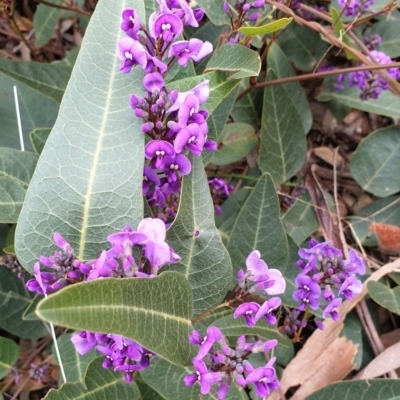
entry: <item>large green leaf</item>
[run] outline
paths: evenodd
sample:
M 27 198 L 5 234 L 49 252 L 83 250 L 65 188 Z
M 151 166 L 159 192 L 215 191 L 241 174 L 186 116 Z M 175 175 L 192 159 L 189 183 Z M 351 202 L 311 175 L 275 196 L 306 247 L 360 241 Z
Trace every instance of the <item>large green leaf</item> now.
M 61 62 L 50 64 L 31 62 L 16 61 L 0 58 L 0 72 L 54 101 L 60 103 L 62 98 L 72 71 L 72 67 L 65 62 Z M 43 6 L 40 4 L 39 8 Z
M 289 83 L 278 85 L 286 91 L 289 97 L 290 104 L 297 110 L 302 122 L 303 128 L 305 133 L 308 133 L 311 128 L 312 122 L 312 117 L 311 112 L 307 98 L 299 82 L 291 82 Z M 277 44 L 273 43 L 268 53 L 267 60 L 268 70 L 272 69 L 275 73 L 278 79 L 294 76 L 294 72 L 288 60 L 287 56 Z
M 367 35 L 377 34 L 382 38 L 382 42 L 376 46 L 377 50 L 382 51 L 388 55 L 392 58 L 400 57 L 400 39 L 399 20 L 389 20 L 387 21 L 383 21 L 373 24 L 371 28 L 366 31 Z
M 282 222 L 286 232 L 295 242 L 298 245 L 302 244 L 309 236 L 319 228 L 319 225 L 309 193 L 306 192 L 286 211 L 282 218 Z
M 283 85 L 276 85 L 265 88 L 264 92 L 263 111 L 260 139 L 260 147 L 259 166 L 261 171 L 270 173 L 275 183 L 279 184 L 287 180 L 291 177 L 300 169 L 304 162 L 306 156 L 307 144 L 302 122 L 299 112 L 293 102 L 291 94 L 285 89 Z M 268 75 L 268 80 L 272 80 L 277 79 L 277 75 L 273 70 L 269 70 Z
M 223 4 L 224 0 L 196 0 L 197 4 L 204 10 L 208 18 L 216 25 L 229 25 L 229 19 L 223 9 Z
M 7 268 L 0 267 L 0 328 L 22 338 L 39 338 L 45 336 L 49 333 L 45 325 L 40 321 L 27 321 L 23 320 L 23 315 L 25 310 L 31 303 L 34 295 L 28 292 L 25 286 L 25 281 L 17 277 L 17 275 Z
M 18 358 L 19 353 L 19 349 L 17 344 L 13 340 L 5 338 L 0 336 L 0 380 L 5 377 L 10 369 L 16 362 Z
M 400 191 L 400 127 L 395 126 L 390 127 L 378 130 L 367 136 L 358 146 L 351 159 L 350 167 L 350 171 L 353 177 L 363 189 L 379 197 L 386 197 Z
M 149 368 L 141 372 L 141 375 L 144 381 L 160 395 L 164 400 L 199 400 L 200 396 L 200 387 L 198 384 L 188 387 L 184 384 L 183 378 L 187 375 L 194 373 L 194 367 L 184 367 L 173 365 L 162 359 L 159 359 L 151 364 Z M 248 398 L 243 390 L 240 390 L 233 382 L 225 400 L 247 400 Z M 209 394 L 201 397 L 202 400 L 217 400 L 216 391 L 212 390 Z M 146 396 L 142 400 L 148 400 Z
M 229 288 L 232 268 L 228 252 L 223 245 L 214 221 L 214 209 L 205 172 L 201 158 L 192 156 L 192 173 L 184 177 L 183 182 L 180 202 L 177 216 L 167 234 L 167 242 L 181 258 L 181 263 L 170 268 L 183 274 L 188 280 L 193 291 L 194 309 L 194 315 L 200 314 L 221 302 Z
M 36 37 L 35 44 L 38 47 L 44 46 L 49 42 L 53 33 L 57 23 L 61 15 L 62 10 L 58 8 L 40 4 L 37 8 L 36 12 L 34 16 L 33 23 L 34 28 Z M 48 0 L 48 4 L 49 3 L 56 5 L 62 5 L 62 0 Z
M 21 210 L 27 189 L 35 168 L 38 158 L 36 154 L 31 152 L 24 152 L 8 148 L 0 148 L 0 223 L 16 223 Z
M 43 95 L 26 86 L 21 84 L 0 72 L 0 119 L 1 123 L 0 128 L 0 146 L 5 147 L 21 148 L 18 132 L 18 122 L 15 109 L 13 86 L 16 85 L 18 89 L 18 96 L 21 120 L 25 149 L 30 151 L 33 150 L 29 138 L 29 132 L 36 128 L 53 126 L 57 116 L 59 105 Z
M 117 334 L 133 339 L 146 348 L 153 351 L 173 363 L 186 364 L 190 361 L 193 351 L 187 340 L 192 330 L 190 319 L 193 312 L 191 288 L 184 276 L 178 273 L 169 271 L 151 279 L 106 279 L 73 285 L 42 300 L 38 305 L 37 312 L 40 317 L 57 325 L 62 325 L 74 329 Z
M 71 382 L 66 383 L 59 388 L 50 390 L 44 399 L 49 400 L 108 400 L 112 399 L 119 400 L 140 400 L 140 393 L 135 383 L 127 384 L 124 380 L 123 373 L 119 372 L 114 372 L 109 369 L 107 370 L 102 367 L 102 360 L 105 357 L 99 357 L 91 362 L 87 370 L 84 383 Z
M 207 64 L 205 72 L 214 71 L 222 71 L 232 73 L 229 77 L 229 79 L 240 79 L 253 76 L 258 76 L 261 68 L 261 62 L 258 53 L 248 48 L 241 45 L 234 45 L 228 44 L 219 48 L 213 55 Z
M 274 184 L 269 174 L 264 174 L 259 180 L 255 187 L 243 206 L 235 222 L 227 247 L 232 259 L 234 262 L 234 272 L 244 268 L 247 256 L 254 250 L 260 251 L 262 257 L 271 268 L 283 269 L 286 265 L 288 254 L 288 245 L 285 233 L 280 218 L 279 203 Z
M 328 386 L 314 393 L 306 398 L 306 400 L 329 400 L 346 399 L 369 400 L 400 400 L 400 380 L 392 379 L 369 379 L 367 380 L 359 380 L 335 383 Z
M 394 118 L 400 118 L 400 97 L 388 90 L 383 91 L 380 95 L 378 99 L 361 100 L 360 95 L 360 90 L 355 87 L 346 87 L 340 91 L 334 88 L 329 82 L 333 80 L 326 80 L 327 84 L 317 97 L 318 100 L 323 102 L 333 100 L 337 100 L 339 103 L 352 108 L 371 113 Z
M 302 26 L 294 23 L 289 25 L 285 31 L 278 37 L 278 43 L 284 53 L 297 68 L 303 71 L 311 71 L 324 54 L 328 46 L 326 42 L 322 41 L 318 33 L 305 26 Z
M 240 160 L 244 157 L 252 152 L 256 147 L 258 143 L 258 139 L 252 126 L 244 123 L 232 123 L 230 124 L 226 124 L 221 136 L 220 141 L 222 145 L 218 150 L 214 152 L 210 160 L 211 163 L 217 165 L 227 165 Z
M 129 97 L 132 92 L 141 93 L 143 72 L 136 68 L 128 75 L 119 72 L 119 61 L 115 54 L 117 40 L 124 34 L 120 29 L 120 11 L 126 3 L 117 0 L 100 0 L 92 17 L 62 103 L 57 121 L 49 137 L 28 191 L 20 217 L 16 234 L 16 248 L 19 260 L 28 270 L 32 270 L 33 262 L 39 255 L 51 253 L 52 243 L 51 237 L 55 231 L 59 232 L 71 243 L 79 259 L 94 259 L 105 246 L 107 235 L 129 224 L 135 227 L 142 218 L 143 208 L 141 184 L 143 163 L 143 135 L 140 130 L 140 120 L 134 117 L 129 106 Z M 143 2 L 128 3 L 135 7 L 140 15 L 144 15 Z
M 66 377 L 68 382 L 84 382 L 85 373 L 90 363 L 100 354 L 95 351 L 91 351 L 82 356 L 78 354 L 73 343 L 71 342 L 71 338 L 72 334 L 68 333 L 58 337 L 57 341 L 59 348 L 62 363 Z M 55 355 L 55 350 L 53 344 L 53 353 L 55 361 L 58 363 L 58 359 Z
M 400 197 L 394 196 L 380 199 L 364 207 L 357 212 L 356 215 L 350 218 L 350 225 L 353 236 L 359 245 L 371 247 L 378 245 L 378 239 L 376 234 L 368 229 L 372 222 L 394 225 L 400 227 Z
M 372 299 L 377 303 L 391 312 L 400 315 L 400 287 L 391 288 L 380 282 L 376 282 L 372 281 L 368 283 L 368 292 Z
M 293 345 L 290 339 L 285 335 L 278 332 L 277 328 L 266 323 L 264 319 L 258 321 L 256 325 L 252 327 L 247 326 L 243 317 L 234 320 L 232 314 L 221 318 L 213 322 L 213 326 L 220 328 L 224 335 L 237 337 L 241 335 L 251 335 L 258 336 L 264 340 L 277 339 L 279 344 L 280 350 L 279 350 L 282 356 L 278 361 L 282 364 L 287 364 L 294 355 Z

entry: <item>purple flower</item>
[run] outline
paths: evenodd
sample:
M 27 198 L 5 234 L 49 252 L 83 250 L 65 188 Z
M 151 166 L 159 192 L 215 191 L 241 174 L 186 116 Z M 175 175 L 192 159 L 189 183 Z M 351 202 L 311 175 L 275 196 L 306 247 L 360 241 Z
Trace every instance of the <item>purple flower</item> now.
M 211 326 L 207 328 L 206 337 L 205 335 L 202 341 L 201 341 L 199 350 L 197 355 L 194 359 L 203 359 L 208 353 L 212 347 L 214 343 L 223 340 L 224 337 L 221 331 L 217 328 L 213 326 Z M 194 343 L 195 338 L 194 340 L 191 335 L 192 340 L 191 343 Z
M 87 353 L 95 347 L 97 343 L 95 336 L 92 332 L 86 331 L 81 331 L 71 337 L 71 341 L 74 345 L 77 352 L 81 355 L 83 355 Z
M 142 188 L 144 194 L 147 194 L 150 188 L 150 184 L 153 183 L 157 186 L 161 185 L 160 184 L 160 179 L 158 175 L 154 169 L 147 165 L 144 166 L 143 177 L 143 184 Z
M 327 315 L 330 315 L 332 319 L 332 320 L 337 321 L 339 320 L 339 315 L 337 311 L 337 307 L 341 306 L 342 300 L 343 299 L 337 298 L 330 303 L 328 305 L 324 310 L 322 316 L 323 314 L 323 318 L 326 318 Z
M 361 281 L 357 279 L 355 275 L 351 275 L 351 276 L 345 279 L 338 292 L 338 295 L 343 294 L 345 298 L 349 300 L 353 298 L 355 293 L 356 294 L 360 294 L 362 291 L 362 283 Z
M 255 317 L 255 321 L 257 321 L 263 317 L 265 317 L 267 323 L 271 325 L 275 325 L 276 322 L 276 318 L 272 311 L 280 306 L 281 303 L 281 299 L 277 297 L 273 298 L 269 300 L 264 302 L 257 312 Z
M 190 124 L 185 128 L 181 129 L 177 135 L 174 142 L 174 151 L 178 154 L 188 148 L 192 154 L 199 156 L 202 152 L 205 140 L 205 134 L 203 133 L 202 126 L 206 125 L 205 123 L 201 126 L 197 124 Z
M 279 382 L 276 377 L 276 373 L 274 368 L 272 366 L 276 359 L 274 356 L 264 367 L 257 368 L 248 374 L 246 378 L 246 384 L 254 384 L 256 388 L 256 395 L 262 398 L 269 395 L 271 390 L 276 390 L 279 386 Z
M 254 326 L 255 325 L 257 320 L 256 317 L 260 308 L 259 304 L 258 304 L 254 302 L 248 302 L 240 305 L 235 311 L 233 315 L 234 320 L 235 319 L 241 316 L 245 318 L 246 325 L 250 327 Z
M 198 39 L 194 38 L 187 41 L 179 41 L 174 43 L 170 48 L 169 52 L 168 57 L 177 57 L 179 65 L 186 67 L 190 59 L 196 62 L 200 61 L 212 52 L 213 48 L 212 44 L 209 42 L 203 42 Z
M 156 91 L 158 94 L 164 87 L 164 80 L 161 74 L 157 72 L 153 72 L 155 73 L 148 74 L 144 77 L 143 81 L 143 85 L 147 91 L 151 94 Z
M 136 12 L 133 8 L 127 8 L 123 10 L 122 14 L 122 18 L 123 20 L 121 24 L 121 30 L 122 30 L 130 37 L 136 40 L 138 40 L 138 33 L 140 28 L 140 24 L 138 16 Z
M 366 271 L 365 267 L 365 263 L 362 257 L 360 257 L 357 253 L 357 252 L 350 248 L 349 253 L 349 258 L 343 262 L 343 265 L 348 273 L 357 273 L 360 275 L 364 275 Z
M 147 55 L 145 50 L 141 44 L 137 41 L 129 37 L 127 37 L 119 40 L 117 47 L 117 55 L 122 61 L 120 68 L 121 73 L 129 73 L 134 66 L 139 65 L 144 69 L 147 63 Z
M 152 29 L 156 38 L 161 37 L 166 42 L 171 42 L 177 36 L 181 34 L 183 30 L 183 26 L 182 22 L 176 15 L 169 13 L 159 15 L 154 21 L 154 24 Z
M 185 386 L 193 386 L 198 381 L 201 387 L 200 392 L 203 396 L 210 392 L 212 384 L 221 381 L 222 377 L 219 372 L 209 372 L 207 367 L 205 363 L 201 360 L 196 358 L 192 361 L 195 368 L 195 373 L 185 376 L 184 380 Z
M 173 105 L 168 109 L 169 113 L 180 109 L 181 105 L 183 104 L 185 100 L 188 95 L 192 95 L 196 96 L 199 102 L 199 106 L 203 104 L 208 100 L 210 92 L 209 85 L 209 80 L 205 80 L 197 85 L 189 91 L 185 92 L 179 93 L 177 98 Z
M 298 286 L 298 290 L 295 291 L 293 295 L 293 299 L 297 301 L 301 301 L 305 298 L 311 298 L 309 297 L 319 298 L 321 294 L 321 289 L 318 283 L 316 282 L 310 277 L 306 275 L 299 274 L 295 280 L 296 285 Z
M 154 167 L 160 169 L 164 168 L 165 164 L 165 156 L 174 156 L 175 154 L 174 148 L 169 142 L 162 140 L 151 140 L 145 147 L 145 157 L 150 160 L 155 158 Z

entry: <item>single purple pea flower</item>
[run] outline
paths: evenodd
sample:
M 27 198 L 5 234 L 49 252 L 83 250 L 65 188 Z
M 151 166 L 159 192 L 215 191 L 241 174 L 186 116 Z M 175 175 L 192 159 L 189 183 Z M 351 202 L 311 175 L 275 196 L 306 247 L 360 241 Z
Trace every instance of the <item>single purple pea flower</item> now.
M 171 13 L 166 13 L 158 16 L 154 21 L 153 30 L 156 38 L 161 37 L 165 42 L 169 42 L 173 41 L 175 37 L 181 34 L 183 30 L 183 25 L 181 20 L 175 15 Z
M 81 331 L 71 337 L 71 342 L 73 343 L 78 354 L 83 355 L 87 353 L 95 347 L 97 343 L 95 336 L 92 332 L 88 331 Z
M 276 371 L 272 366 L 276 359 L 274 356 L 264 367 L 257 368 L 248 374 L 246 378 L 246 384 L 254 384 L 256 388 L 256 395 L 262 398 L 269 395 L 272 390 L 276 390 L 279 386 L 279 382 L 276 377 Z
M 259 304 L 258 304 L 254 302 L 248 302 L 240 305 L 235 311 L 233 315 L 234 320 L 235 319 L 241 316 L 245 317 L 245 322 L 247 326 L 251 327 L 255 325 L 257 320 L 256 316 L 260 308 Z
M 194 38 L 187 41 L 180 41 L 173 43 L 169 51 L 168 57 L 177 57 L 179 65 L 186 67 L 190 59 L 196 62 L 199 62 L 213 51 L 213 45 L 209 42 L 203 42 L 198 39 Z
M 174 156 L 175 154 L 174 147 L 168 142 L 161 140 L 151 140 L 145 147 L 145 157 L 150 160 L 155 158 L 154 167 L 160 169 L 164 168 L 165 164 L 165 160 L 166 156 Z
M 163 89 L 164 85 L 164 80 L 161 74 L 157 72 L 153 72 L 155 73 L 148 74 L 144 77 L 143 81 L 143 85 L 147 91 L 151 94 L 155 91 L 158 93 Z
M 184 377 L 184 382 L 186 386 L 193 386 L 198 381 L 200 385 L 200 392 L 203 396 L 209 393 L 211 389 L 211 384 L 219 382 L 222 378 L 221 373 L 217 372 L 209 372 L 207 367 L 205 363 L 201 360 L 196 358 L 192 361 L 195 369 L 195 373 L 188 375 Z
M 265 317 L 267 323 L 271 325 L 275 325 L 276 321 L 276 316 L 271 312 L 275 309 L 278 308 L 281 304 L 281 299 L 277 297 L 275 297 L 264 302 L 257 312 L 255 317 L 255 321 L 257 321 L 263 317 Z
M 129 37 L 127 37 L 119 40 L 117 47 L 117 55 L 122 61 L 120 68 L 121 73 L 129 73 L 134 66 L 139 65 L 144 69 L 147 63 L 147 56 L 146 51 L 141 44 L 137 41 Z
M 123 10 L 122 14 L 122 18 L 123 20 L 121 24 L 121 30 L 122 30 L 130 37 L 136 40 L 138 40 L 138 34 L 140 27 L 140 22 L 138 16 L 136 12 L 133 8 L 127 8 Z
M 355 275 L 351 275 L 351 276 L 345 279 L 338 292 L 338 295 L 343 294 L 346 299 L 349 300 L 353 298 L 355 294 L 360 294 L 362 291 L 362 283 L 361 281 L 357 279 Z
M 207 328 L 206 337 L 205 335 L 200 345 L 200 347 L 197 355 L 194 359 L 203 359 L 208 353 L 212 347 L 214 343 L 223 340 L 223 335 L 221 331 L 217 328 L 213 326 L 211 326 Z
M 341 306 L 342 300 L 341 298 L 337 298 L 331 302 L 324 310 L 322 316 L 323 314 L 323 318 L 327 318 L 325 317 L 329 314 L 331 316 L 332 320 L 337 321 L 339 320 L 339 315 L 337 311 L 337 307 Z
M 181 153 L 187 147 L 193 155 L 199 156 L 203 150 L 205 139 L 205 137 L 200 126 L 197 124 L 190 124 L 185 128 L 180 130 L 175 139 L 174 144 L 174 149 L 177 154 Z

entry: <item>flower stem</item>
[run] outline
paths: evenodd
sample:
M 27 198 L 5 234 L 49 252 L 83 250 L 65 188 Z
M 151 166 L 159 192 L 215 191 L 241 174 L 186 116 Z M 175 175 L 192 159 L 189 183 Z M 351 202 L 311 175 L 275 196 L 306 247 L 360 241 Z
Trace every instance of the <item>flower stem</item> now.
M 205 312 L 199 315 L 199 316 L 192 320 L 192 323 L 198 322 L 205 318 L 206 317 L 212 314 L 218 309 L 225 307 L 229 307 L 230 305 L 235 299 L 231 299 L 233 300 L 226 301 Z
M 303 327 L 304 326 L 300 325 L 299 329 L 296 333 L 293 339 L 293 343 L 300 342 L 300 336 L 302 332 Z M 308 305 L 303 316 L 302 321 L 303 322 L 307 321 L 307 320 L 309 313 L 309 307 Z

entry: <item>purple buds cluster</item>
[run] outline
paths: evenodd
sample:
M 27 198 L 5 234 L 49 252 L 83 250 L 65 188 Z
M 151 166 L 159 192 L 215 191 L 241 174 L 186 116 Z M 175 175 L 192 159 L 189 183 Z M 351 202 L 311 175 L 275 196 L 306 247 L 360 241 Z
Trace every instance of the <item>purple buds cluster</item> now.
M 362 100 L 373 99 L 377 99 L 382 91 L 387 90 L 389 86 L 386 80 L 373 71 L 366 70 L 362 71 L 352 72 L 348 74 L 348 77 L 342 74 L 338 76 L 335 87 L 340 90 L 343 89 L 343 83 L 347 81 L 348 85 L 357 87 L 361 90 L 360 97 Z M 375 50 L 372 50 L 368 57 L 370 60 L 382 65 L 393 63 L 393 60 L 383 52 Z M 388 68 L 386 71 L 392 79 L 396 80 L 400 78 L 400 68 Z M 363 67 L 365 64 L 362 64 Z
M 198 23 L 204 16 L 203 10 L 199 8 L 192 10 L 185 0 L 156 0 L 160 8 L 150 16 L 147 29 L 140 21 L 136 11 L 129 7 L 122 12 L 121 28 L 128 36 L 118 41 L 117 54 L 121 61 L 120 70 L 124 73 L 130 72 L 133 67 L 138 66 L 146 72 L 143 82 L 145 92 L 142 98 L 135 94 L 131 95 L 130 104 L 136 116 L 144 120 L 141 129 L 150 138 L 145 147 L 145 157 L 149 163 L 144 167 L 143 180 L 143 192 L 151 206 L 156 206 L 164 212 L 159 215 L 165 220 L 174 216 L 177 204 L 177 195 L 180 190 L 180 176 L 188 175 L 191 171 L 191 164 L 186 155 L 189 152 L 199 157 L 204 149 L 214 151 L 217 146 L 215 142 L 208 139 L 207 111 L 199 108 L 208 100 L 209 94 L 208 79 L 204 81 L 189 91 L 180 93 L 165 86 L 164 79 L 174 64 L 186 67 L 190 61 L 199 62 L 213 51 L 212 44 L 195 38 L 188 40 L 178 40 L 185 26 L 198 27 Z
M 134 341 L 119 335 L 112 334 L 96 333 L 85 331 L 81 331 L 72 336 L 71 340 L 75 346 L 76 350 L 80 355 L 84 355 L 91 350 L 95 349 L 101 353 L 106 357 L 102 364 L 103 368 L 108 369 L 113 367 L 114 371 L 122 371 L 126 382 L 130 383 L 133 379 L 133 373 L 147 368 L 150 364 L 150 357 L 157 356 Z
M 351 16 L 355 17 L 370 11 L 369 9 L 374 3 L 375 5 L 376 0 L 338 0 L 338 3 L 340 7 L 345 9 L 344 11 L 344 15 L 347 16 Z
M 261 398 L 269 395 L 271 391 L 276 389 L 280 386 L 273 366 L 277 358 L 273 357 L 262 367 L 254 368 L 248 359 L 251 354 L 258 353 L 264 353 L 274 348 L 279 343 L 275 339 L 264 342 L 260 340 L 247 342 L 245 336 L 240 336 L 234 348 L 230 347 L 227 339 L 217 327 L 209 326 L 204 337 L 199 331 L 193 331 L 189 339 L 190 344 L 199 346 L 199 350 L 197 356 L 192 360 L 195 372 L 184 377 L 185 386 L 193 386 L 197 381 L 200 385 L 200 393 L 204 395 L 208 394 L 214 386 L 218 399 L 225 399 L 229 391 L 231 383 L 235 381 L 239 386 L 244 387 L 251 384 L 255 385 L 257 395 Z
M 234 44 L 239 42 L 241 39 L 241 34 L 237 30 L 246 22 L 254 22 L 258 20 L 261 16 L 261 14 L 258 10 L 264 6 L 265 2 L 264 0 L 256 0 L 251 2 L 247 2 L 247 0 L 235 0 L 233 6 L 234 11 L 235 9 L 235 14 L 234 14 L 228 1 L 224 1 L 223 6 L 223 10 L 228 16 L 230 20 L 231 26 L 231 33 L 227 36 L 228 43 Z
M 54 234 L 53 239 L 59 250 L 49 257 L 41 256 L 39 260 L 34 267 L 35 278 L 29 280 L 26 285 L 28 290 L 41 295 L 54 292 L 68 285 L 83 281 L 88 281 L 110 277 L 119 278 L 150 278 L 156 276 L 159 269 L 166 264 L 176 263 L 181 260 L 166 243 L 166 225 L 161 219 L 145 218 L 139 224 L 135 232 L 130 226 L 126 226 L 123 231 L 112 234 L 107 238 L 111 246 L 110 250 L 103 250 L 98 258 L 87 262 L 78 260 L 71 245 L 58 233 Z M 135 371 L 145 369 L 149 364 L 149 357 L 155 355 L 128 338 L 113 334 L 109 335 L 99 332 L 81 331 L 71 338 L 78 353 L 82 355 L 95 348 L 107 357 L 102 364 L 104 368 L 114 367 L 114 371 L 123 371 L 127 382 L 132 382 L 132 375 Z M 47 267 L 46 271 L 40 271 L 40 263 Z M 138 252 L 139 256 L 134 257 Z M 134 249 L 139 248 L 139 252 Z
M 286 288 L 286 283 L 280 271 L 276 269 L 269 269 L 266 263 L 260 257 L 259 251 L 255 250 L 246 258 L 246 272 L 239 270 L 237 277 L 237 285 L 235 293 L 236 299 L 243 299 L 249 294 L 253 294 L 259 292 L 271 296 L 284 293 Z M 276 318 L 273 312 L 281 305 L 281 299 L 278 297 L 272 297 L 261 305 L 255 302 L 244 302 L 234 312 L 233 317 L 236 318 L 243 316 L 247 325 L 250 327 L 254 326 L 260 318 L 265 318 L 267 323 L 273 325 L 276 323 Z
M 310 309 L 315 310 L 322 308 L 323 312 L 323 318 L 329 316 L 336 321 L 340 318 L 337 309 L 341 304 L 343 299 L 350 299 L 362 291 L 362 282 L 356 278 L 356 274 L 365 275 L 365 265 L 363 259 L 353 250 L 349 250 L 349 259 L 343 259 L 343 255 L 341 251 L 333 246 L 328 242 L 319 243 L 312 239 L 309 243 L 309 248 L 301 248 L 299 251 L 300 260 L 296 264 L 301 270 L 295 281 L 297 288 L 293 295 L 293 299 L 299 303 L 298 310 L 303 311 Z M 288 328 L 288 333 L 293 333 L 300 325 L 295 321 L 299 314 L 291 316 L 292 322 L 287 324 Z M 323 328 L 322 322 L 317 321 L 317 327 Z

